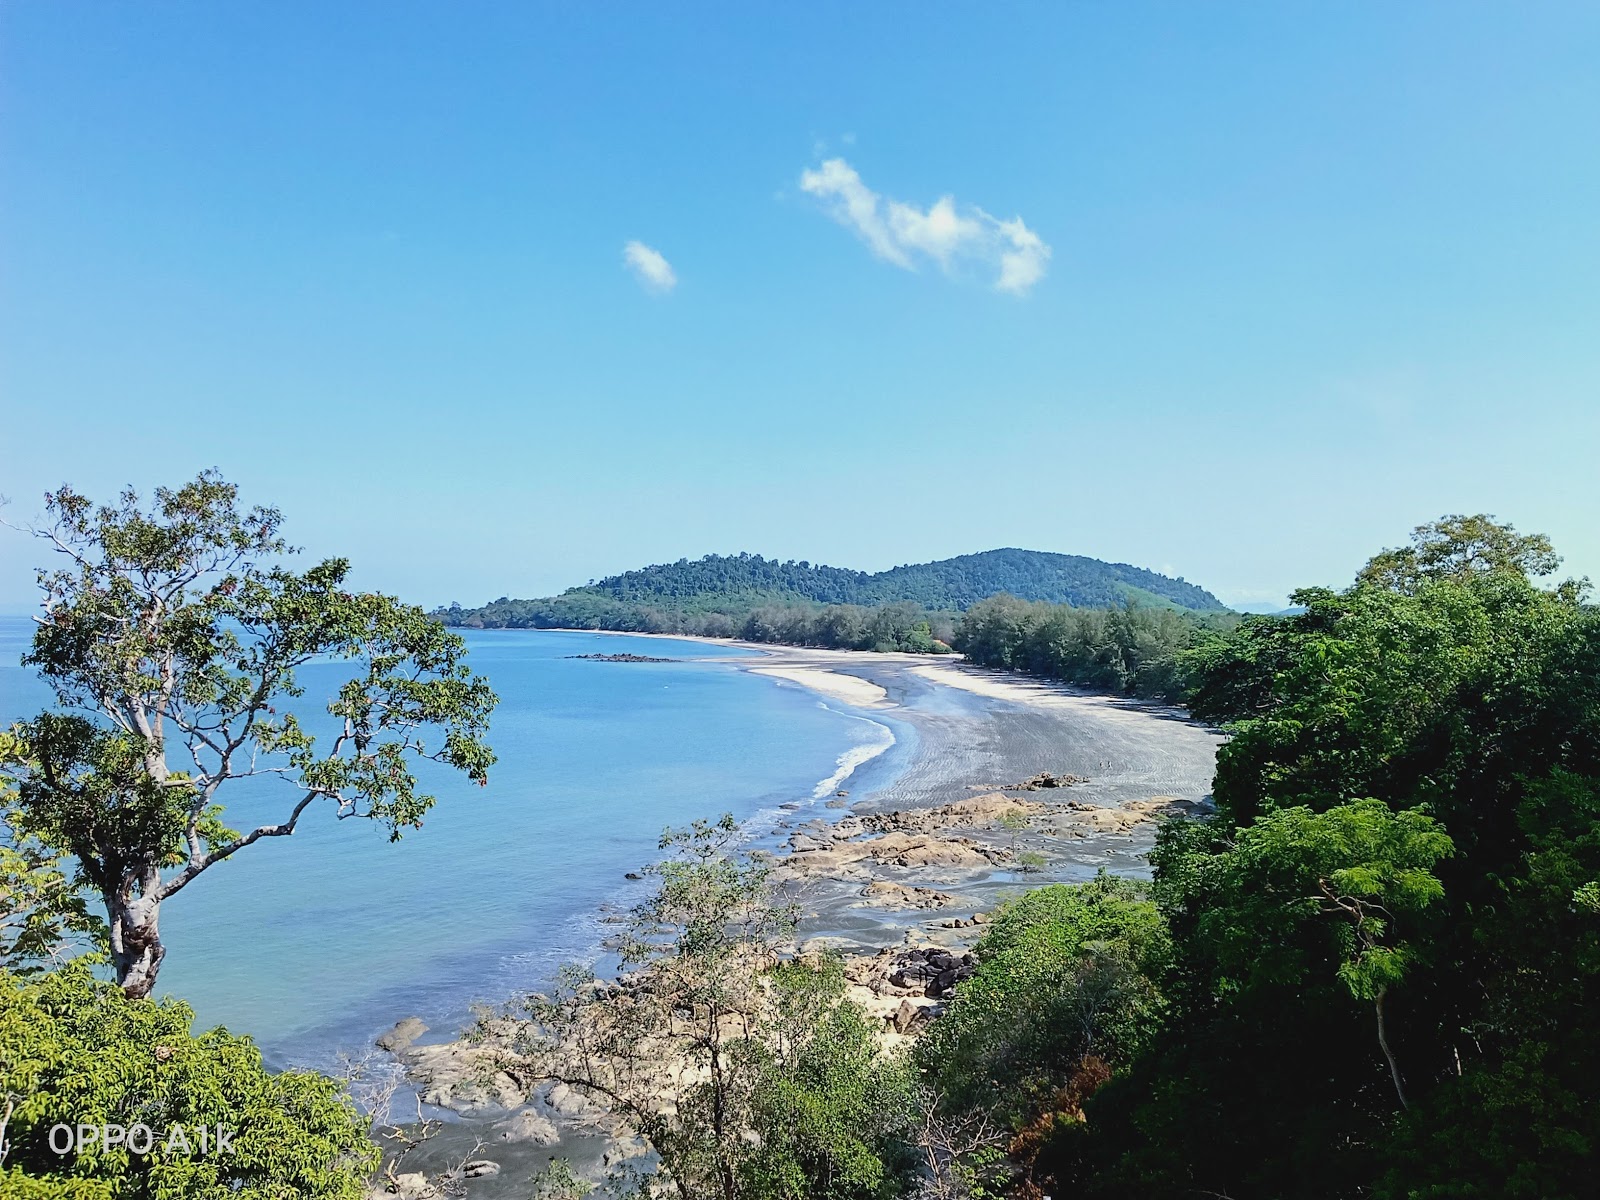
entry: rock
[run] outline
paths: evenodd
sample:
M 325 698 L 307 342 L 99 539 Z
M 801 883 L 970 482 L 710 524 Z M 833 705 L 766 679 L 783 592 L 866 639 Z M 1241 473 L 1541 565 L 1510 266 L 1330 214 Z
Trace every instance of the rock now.
M 370 1198 L 386 1200 L 391 1197 L 398 1197 L 402 1200 L 430 1200 L 441 1195 L 440 1191 L 422 1172 L 409 1172 L 396 1175 L 387 1185 L 377 1185 L 367 1193 Z
M 574 1119 L 585 1116 L 594 1106 L 592 1102 L 564 1083 L 557 1083 L 550 1090 L 546 1098 L 546 1102 L 552 1111 L 563 1118 Z
M 638 881 L 643 879 L 643 875 L 641 873 L 632 871 L 625 873 L 624 878 L 631 881 Z
M 488 1160 L 472 1160 L 463 1164 L 461 1169 L 464 1176 L 469 1179 L 488 1177 L 498 1175 L 501 1169 L 498 1163 Z
M 868 884 L 861 893 L 865 900 L 873 902 L 870 906 L 894 909 L 930 909 L 944 907 L 956 902 L 956 897 L 934 889 L 879 880 Z
M 416 1017 L 408 1017 L 396 1023 L 394 1027 L 376 1039 L 376 1044 L 380 1049 L 393 1053 L 397 1053 L 406 1049 L 419 1037 L 428 1031 L 428 1026 Z
M 650 1148 L 642 1139 L 634 1137 L 614 1140 L 602 1154 L 602 1165 L 608 1169 L 618 1163 L 645 1156 Z
M 1068 774 L 1057 776 L 1050 772 L 1042 772 L 1019 783 L 1012 785 L 1006 790 L 1031 790 L 1063 788 L 1090 782 L 1087 778 Z
M 1003 817 L 1017 813 L 1033 818 L 1047 812 L 1047 806 L 1038 802 L 1023 800 L 995 791 L 979 796 L 969 797 L 930 809 L 901 810 L 871 814 L 862 819 L 865 827 L 882 832 L 935 833 L 955 829 L 990 828 Z
M 930 1006 L 914 1005 L 910 999 L 903 999 L 898 1008 L 889 1020 L 894 1032 L 904 1035 L 909 1034 L 915 1025 L 927 1021 L 930 1011 Z
M 464 1041 L 436 1046 L 413 1046 L 404 1053 L 410 1075 L 417 1082 L 425 1103 L 449 1108 L 464 1115 L 520 1108 L 527 1102 L 527 1095 L 513 1077 L 504 1071 L 493 1070 L 494 1048 Z
M 569 659 L 586 660 L 620 663 L 670 663 L 680 661 L 673 659 L 638 655 L 630 653 L 596 653 L 564 656 Z
M 970 868 L 992 866 L 992 855 L 997 853 L 968 838 L 942 838 L 896 831 L 856 844 L 867 856 L 884 865 L 908 868 L 939 866 Z
M 494 1127 L 501 1140 L 509 1142 L 528 1143 L 538 1146 L 555 1145 L 560 1139 L 559 1131 L 551 1120 L 530 1109 L 523 1109 Z
M 872 958 L 859 960 L 846 967 L 847 978 L 877 995 L 946 998 L 958 984 L 976 972 L 976 957 L 970 953 L 957 953 L 939 946 L 926 947 L 887 950 Z

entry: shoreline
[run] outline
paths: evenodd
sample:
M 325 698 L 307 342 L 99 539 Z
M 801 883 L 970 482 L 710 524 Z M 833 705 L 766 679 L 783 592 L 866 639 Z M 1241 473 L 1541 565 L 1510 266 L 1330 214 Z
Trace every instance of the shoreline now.
M 804 688 L 826 707 L 885 728 L 891 739 L 862 745 L 840 757 L 839 771 L 804 794 L 748 820 L 751 850 L 770 855 L 780 891 L 801 907 L 795 950 L 833 949 L 846 955 L 851 997 L 877 1021 L 886 1046 L 902 1042 L 940 1010 L 952 984 L 947 970 L 922 982 L 931 958 L 945 965 L 963 957 L 995 907 L 1026 888 L 1086 880 L 1099 871 L 1146 877 L 1156 817 L 1205 810 L 1221 734 L 1174 708 L 1090 693 L 1047 681 L 969 666 L 954 657 L 814 649 L 681 636 L 578 631 L 708 642 L 742 652 L 695 660 L 767 677 L 774 686 Z M 402 1047 L 397 1055 L 428 1102 L 455 1113 L 435 1150 L 470 1149 L 482 1138 L 484 1153 L 506 1165 L 505 1180 L 559 1152 L 583 1171 L 617 1150 L 601 1130 L 563 1119 L 545 1094 L 487 1096 L 470 1084 L 471 1051 L 461 1041 Z M 470 1193 L 481 1200 L 517 1196 L 486 1177 Z M 546 1131 L 535 1144 L 512 1137 L 518 1119 Z M 1000 819 L 1016 811 L 1028 818 L 1023 829 L 1003 828 Z

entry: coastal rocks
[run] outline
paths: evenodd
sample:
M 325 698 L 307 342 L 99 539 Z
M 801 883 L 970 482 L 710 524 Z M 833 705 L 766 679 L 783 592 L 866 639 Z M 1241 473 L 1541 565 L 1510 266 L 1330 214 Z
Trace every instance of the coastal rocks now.
M 935 832 L 958 828 L 982 828 L 990 826 L 1013 814 L 1019 814 L 1030 818 L 1044 813 L 1047 807 L 1040 803 L 1018 799 L 999 792 L 992 792 L 981 796 L 965 798 L 931 809 L 902 810 L 868 815 L 862 818 L 862 824 L 869 829 L 886 832 Z
M 914 1035 L 944 1011 L 943 1004 L 915 1004 L 909 999 L 902 999 L 888 1023 L 893 1032 L 899 1035 L 908 1037 Z
M 939 922 L 937 927 L 944 929 L 961 929 L 974 928 L 986 924 L 989 918 L 982 912 L 974 914 L 971 918 L 963 920 L 959 917 Z
M 977 962 L 972 952 L 961 953 L 938 946 L 887 948 L 872 956 L 861 956 L 846 962 L 845 975 L 851 983 L 877 997 L 916 997 L 932 999 L 949 999 L 958 984 L 976 972 Z
M 856 848 L 866 850 L 865 855 L 882 865 L 909 868 L 941 867 L 980 868 L 989 866 L 1004 856 L 1002 852 L 966 837 L 943 838 L 927 834 L 891 833 L 859 843 Z
M 518 1111 L 509 1118 L 494 1126 L 494 1131 L 503 1142 L 526 1143 L 536 1146 L 554 1146 L 560 1139 L 559 1131 L 552 1120 L 530 1108 Z
M 918 948 L 905 952 L 887 976 L 887 982 L 890 986 L 937 999 L 946 999 L 953 996 L 956 985 L 975 973 L 977 964 L 972 953 L 958 954 L 944 948 Z
M 596 653 L 594 654 L 572 655 L 564 656 L 569 659 L 597 661 L 617 663 L 671 663 L 681 661 L 670 658 L 646 656 L 627 653 Z
M 611 1139 L 601 1158 L 601 1165 L 608 1169 L 620 1163 L 642 1157 L 650 1152 L 649 1146 L 641 1137 Z
M 419 1037 L 428 1031 L 429 1027 L 417 1017 L 408 1017 L 396 1023 L 394 1027 L 377 1038 L 375 1043 L 378 1048 L 393 1053 L 398 1053 L 406 1049 Z
M 1088 778 L 1068 774 L 1058 776 L 1050 772 L 1042 772 L 1021 782 L 1009 786 L 1003 790 L 1034 790 L 1063 788 L 1090 782 Z
M 1131 801 L 1118 808 L 1106 808 L 1075 801 L 1068 803 L 1066 817 L 1069 824 L 1080 828 L 1069 831 L 1080 834 L 1084 831 L 1100 834 L 1123 834 L 1138 825 L 1170 813 L 1190 813 L 1202 806 L 1169 796 L 1156 796 L 1148 799 Z
M 557 1115 L 569 1121 L 591 1116 L 599 1107 L 565 1083 L 555 1083 L 544 1098 L 545 1104 Z
M 408 1172 L 394 1175 L 383 1183 L 372 1187 L 367 1191 L 368 1200 L 390 1200 L 397 1197 L 401 1200 L 433 1200 L 444 1193 L 421 1172 Z
M 474 1115 L 500 1110 L 514 1110 L 526 1103 L 528 1095 L 511 1075 L 496 1066 L 497 1052 L 492 1046 L 467 1041 L 434 1046 L 410 1047 L 402 1056 L 412 1079 L 416 1081 L 424 1103 L 449 1108 L 464 1115 Z
M 957 901 L 955 896 L 931 888 L 907 885 L 879 879 L 867 885 L 861 893 L 868 906 L 889 909 L 935 909 L 949 906 Z

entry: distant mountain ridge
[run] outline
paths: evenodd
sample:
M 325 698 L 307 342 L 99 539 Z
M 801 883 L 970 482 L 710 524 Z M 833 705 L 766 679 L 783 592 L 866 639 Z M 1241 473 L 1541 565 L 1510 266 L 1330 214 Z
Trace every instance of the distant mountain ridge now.
M 629 571 L 543 599 L 515 600 L 504 597 L 478 609 L 451 608 L 437 613 L 449 624 L 494 627 L 545 627 L 571 625 L 599 628 L 636 628 L 631 618 L 643 611 L 696 615 L 718 613 L 736 617 L 764 605 L 856 605 L 870 607 L 909 601 L 931 611 L 964 611 L 974 603 L 999 593 L 1079 607 L 1107 608 L 1128 602 L 1200 612 L 1229 611 L 1213 594 L 1198 585 L 1135 566 L 1076 555 L 1005 548 L 870 573 L 800 561 L 782 561 L 751 554 L 715 555 Z

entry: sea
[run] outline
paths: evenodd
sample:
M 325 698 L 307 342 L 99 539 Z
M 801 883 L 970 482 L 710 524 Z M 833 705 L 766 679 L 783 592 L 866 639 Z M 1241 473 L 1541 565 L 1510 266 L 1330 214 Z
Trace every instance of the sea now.
M 757 840 L 783 818 L 810 819 L 841 788 L 860 798 L 891 781 L 914 749 L 911 727 L 825 698 L 787 682 L 748 672 L 749 652 L 707 643 L 651 637 L 532 630 L 464 632 L 472 668 L 487 676 L 500 698 L 489 737 L 499 759 L 483 789 L 437 767 L 421 776 L 439 800 L 421 827 L 394 844 L 372 822 L 334 819 L 326 808 L 311 811 L 292 837 L 264 839 L 203 874 L 162 906 L 161 933 L 168 950 L 157 988 L 192 1005 L 199 1029 L 218 1025 L 254 1037 L 273 1066 L 330 1066 L 341 1053 L 358 1053 L 399 1018 L 419 1015 L 440 1037 L 460 1028 L 477 1004 L 496 1005 L 543 986 L 563 962 L 596 962 L 618 915 L 642 898 L 648 883 L 625 878 L 655 859 L 663 830 L 730 812 Z M 51 706 L 51 690 L 19 661 L 32 634 L 28 617 L 0 617 L 0 721 L 6 725 Z M 288 786 L 277 780 L 251 779 L 224 787 L 234 828 L 285 815 Z M 307 705 L 342 679 L 342 666 L 317 663 L 301 670 Z M 576 656 L 621 653 L 672 659 L 668 662 L 605 662 Z

